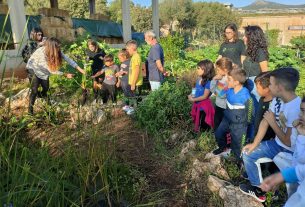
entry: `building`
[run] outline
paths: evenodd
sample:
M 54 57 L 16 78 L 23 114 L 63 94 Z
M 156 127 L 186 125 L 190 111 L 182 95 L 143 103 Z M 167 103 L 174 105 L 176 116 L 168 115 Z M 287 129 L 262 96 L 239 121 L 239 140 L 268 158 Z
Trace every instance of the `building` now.
M 299 14 L 279 15 L 267 15 L 259 16 L 242 17 L 242 22 L 240 32 L 243 33 L 243 27 L 250 25 L 257 25 L 259 26 L 265 31 L 273 29 L 276 29 L 280 30 L 279 39 L 279 44 L 283 45 L 287 45 L 289 44 L 291 39 L 296 36 L 305 35 L 305 14 Z

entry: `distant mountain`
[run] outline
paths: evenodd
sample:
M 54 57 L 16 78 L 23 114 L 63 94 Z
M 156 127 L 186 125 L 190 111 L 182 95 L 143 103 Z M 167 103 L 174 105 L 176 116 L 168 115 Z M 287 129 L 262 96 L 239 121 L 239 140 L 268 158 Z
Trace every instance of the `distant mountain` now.
M 305 4 L 301 5 L 286 5 L 273 2 L 269 1 L 261 0 L 256 0 L 255 2 L 247 6 L 243 7 L 240 8 L 243 10 L 252 10 L 269 9 L 281 9 L 298 8 L 305 8 Z

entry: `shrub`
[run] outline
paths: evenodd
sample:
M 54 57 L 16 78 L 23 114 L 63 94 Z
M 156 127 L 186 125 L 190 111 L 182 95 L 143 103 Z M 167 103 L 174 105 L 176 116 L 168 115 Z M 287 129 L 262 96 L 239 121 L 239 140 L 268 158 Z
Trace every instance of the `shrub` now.
M 150 93 L 139 105 L 136 111 L 136 118 L 140 126 L 146 128 L 151 134 L 156 134 L 165 129 L 168 129 L 177 125 L 181 122 L 186 122 L 190 121 L 190 114 L 191 104 L 187 99 L 187 95 L 191 93 L 190 92 L 191 88 L 183 81 L 176 83 L 165 82 L 159 90 Z

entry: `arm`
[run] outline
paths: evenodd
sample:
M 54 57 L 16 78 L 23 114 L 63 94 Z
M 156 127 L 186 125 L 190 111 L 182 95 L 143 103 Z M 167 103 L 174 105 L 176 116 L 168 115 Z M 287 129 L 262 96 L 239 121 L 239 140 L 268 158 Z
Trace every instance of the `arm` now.
M 95 78 L 103 74 L 104 72 L 104 70 L 100 70 L 102 71 L 99 71 L 92 76 L 91 77 L 91 78 Z
M 132 72 L 133 74 L 133 78 L 131 82 L 131 90 L 134 91 L 135 89 L 136 83 L 138 79 L 140 71 L 140 64 L 137 63 L 137 66 L 136 64 Z
M 157 61 L 156 59 L 156 63 L 158 70 L 162 73 L 166 72 L 165 71 L 164 67 L 163 67 L 160 59 L 158 59 Z
M 259 63 L 261 70 L 261 72 L 267 72 L 268 70 L 268 61 L 263 61 Z
M 242 65 L 243 63 L 246 58 L 246 56 L 245 55 L 241 55 L 241 61 Z
M 259 126 L 258 131 L 254 139 L 253 143 L 249 144 L 248 144 L 244 147 L 242 151 L 247 153 L 248 154 L 249 154 L 260 144 L 264 137 L 266 133 L 269 126 L 268 122 L 264 119 L 262 119 Z
M 80 73 L 85 74 L 85 71 L 77 65 L 78 64 L 63 53 L 61 53 L 64 60 L 71 66 L 79 71 Z
M 188 97 L 189 101 L 194 102 L 201 101 L 207 99 L 209 97 L 210 91 L 209 89 L 205 89 L 204 94 L 201 96 L 195 98 L 190 95 Z
M 288 126 L 286 132 L 283 132 L 282 130 L 276 122 L 274 115 L 275 114 L 271 111 L 267 111 L 266 113 L 265 111 L 264 118 L 266 119 L 270 126 L 273 130 L 277 136 L 286 146 L 290 146 L 291 144 L 290 135 L 291 137 L 292 128 Z

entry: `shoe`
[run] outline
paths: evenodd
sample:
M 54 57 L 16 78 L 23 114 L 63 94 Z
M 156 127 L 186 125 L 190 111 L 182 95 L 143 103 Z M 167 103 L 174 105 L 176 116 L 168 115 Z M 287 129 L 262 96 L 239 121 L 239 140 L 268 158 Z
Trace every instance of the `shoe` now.
M 266 194 L 259 188 L 255 186 L 253 186 L 249 184 L 240 184 L 239 187 L 240 191 L 245 194 L 248 195 L 252 196 L 254 198 L 258 201 L 261 202 L 265 202 L 266 200 Z
M 128 111 L 127 110 L 127 115 L 131 115 L 134 114 L 135 111 L 133 107 L 130 107 Z
M 130 106 L 128 105 L 124 105 L 126 106 L 122 107 L 122 110 L 126 112 L 130 109 Z
M 225 158 L 228 158 L 230 156 L 231 150 L 230 148 L 225 148 L 223 152 L 219 154 L 221 156 Z

